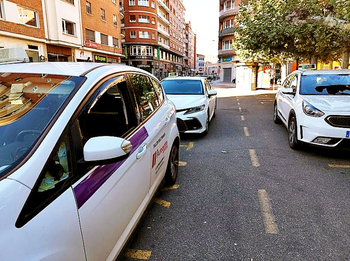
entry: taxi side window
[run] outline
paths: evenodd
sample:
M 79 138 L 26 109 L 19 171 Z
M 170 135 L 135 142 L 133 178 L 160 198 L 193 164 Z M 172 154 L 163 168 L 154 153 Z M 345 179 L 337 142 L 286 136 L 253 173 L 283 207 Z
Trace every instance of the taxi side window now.
M 160 104 L 159 97 L 158 99 L 157 92 L 149 77 L 139 74 L 130 74 L 129 77 L 132 84 L 134 88 L 135 93 L 137 102 L 139 106 L 139 110 L 141 115 L 141 119 L 142 121 L 146 119 L 153 111 L 155 111 Z
M 37 181 L 20 214 L 16 223 L 16 227 L 21 227 L 30 220 L 66 190 L 71 184 L 72 176 L 72 162 L 71 155 L 72 157 L 70 139 L 68 133 L 65 133 L 57 143 Z
M 164 95 L 163 90 L 160 83 L 155 81 L 155 80 L 151 78 L 151 81 L 156 92 L 160 103 L 163 102 L 164 98 Z
M 292 75 L 290 84 L 290 88 L 294 89 L 293 90 L 294 95 L 296 92 L 298 82 L 298 78 L 297 75 Z

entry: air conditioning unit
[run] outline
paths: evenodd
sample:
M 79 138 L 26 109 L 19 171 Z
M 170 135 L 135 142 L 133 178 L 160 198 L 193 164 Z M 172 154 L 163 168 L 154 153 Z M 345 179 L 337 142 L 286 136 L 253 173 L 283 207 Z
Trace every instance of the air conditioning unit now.
M 29 62 L 29 59 L 27 54 L 24 49 L 25 48 L 19 47 L 13 47 L 11 48 L 1 48 L 0 51 L 0 64 L 3 63 L 14 63 L 25 62 Z

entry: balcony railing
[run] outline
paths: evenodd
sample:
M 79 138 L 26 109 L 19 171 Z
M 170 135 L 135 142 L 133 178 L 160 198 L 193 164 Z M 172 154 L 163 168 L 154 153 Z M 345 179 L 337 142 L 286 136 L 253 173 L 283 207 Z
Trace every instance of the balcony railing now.
M 236 54 L 235 50 L 234 49 L 230 50 L 224 50 L 220 49 L 222 50 L 218 50 L 218 55 L 221 56 L 219 55 L 227 56 L 232 55 L 232 56 Z
M 168 25 L 170 24 L 169 20 L 165 17 L 161 16 L 163 15 L 158 14 L 158 18 L 159 18 Z
M 231 16 L 237 15 L 238 13 L 239 9 L 240 8 L 236 7 L 232 9 L 224 10 L 220 11 L 219 16 L 220 20 L 221 20 L 226 17 Z
M 233 36 L 235 31 L 235 27 L 230 27 L 232 28 L 226 28 L 220 31 L 219 33 L 219 37 L 228 36 L 232 35 Z
M 169 14 L 170 11 L 168 7 L 164 1 L 162 0 L 158 0 L 158 4 L 159 3 L 162 8 L 163 6 L 163 10 L 164 8 Z

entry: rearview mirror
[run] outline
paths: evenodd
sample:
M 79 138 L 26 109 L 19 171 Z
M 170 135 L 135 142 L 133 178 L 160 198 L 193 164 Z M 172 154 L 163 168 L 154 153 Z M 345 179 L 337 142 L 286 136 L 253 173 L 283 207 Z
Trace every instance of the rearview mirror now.
M 213 90 L 209 90 L 208 95 L 209 97 L 217 95 L 217 91 Z
M 283 94 L 295 95 L 295 90 L 294 92 L 293 88 L 283 88 L 282 91 Z

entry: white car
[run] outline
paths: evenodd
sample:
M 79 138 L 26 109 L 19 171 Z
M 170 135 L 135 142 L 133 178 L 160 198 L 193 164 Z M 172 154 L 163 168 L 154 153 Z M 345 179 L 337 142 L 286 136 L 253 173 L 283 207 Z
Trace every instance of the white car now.
M 209 82 L 204 77 L 170 77 L 163 80 L 162 83 L 164 89 L 169 99 L 173 101 L 176 107 L 176 112 L 178 128 L 181 133 L 202 133 L 207 134 L 209 130 L 209 124 L 213 117 L 215 117 L 217 102 L 217 92 L 213 90 Z
M 304 143 L 326 147 L 336 147 L 338 146 L 349 147 L 350 139 L 350 70 L 326 70 L 322 71 L 318 70 L 298 70 L 289 75 L 284 82 L 281 89 L 277 92 L 274 105 L 274 122 L 278 124 L 281 120 L 288 129 L 288 136 L 289 146 L 293 149 L 297 149 Z
M 163 179 L 170 185 L 175 183 L 178 172 L 179 133 L 177 128 L 175 106 L 165 95 L 159 81 L 152 75 L 139 69 L 122 65 L 83 63 L 23 63 L 17 64 L 0 65 L 0 202 L 1 260 L 115 260 L 122 249 Z

